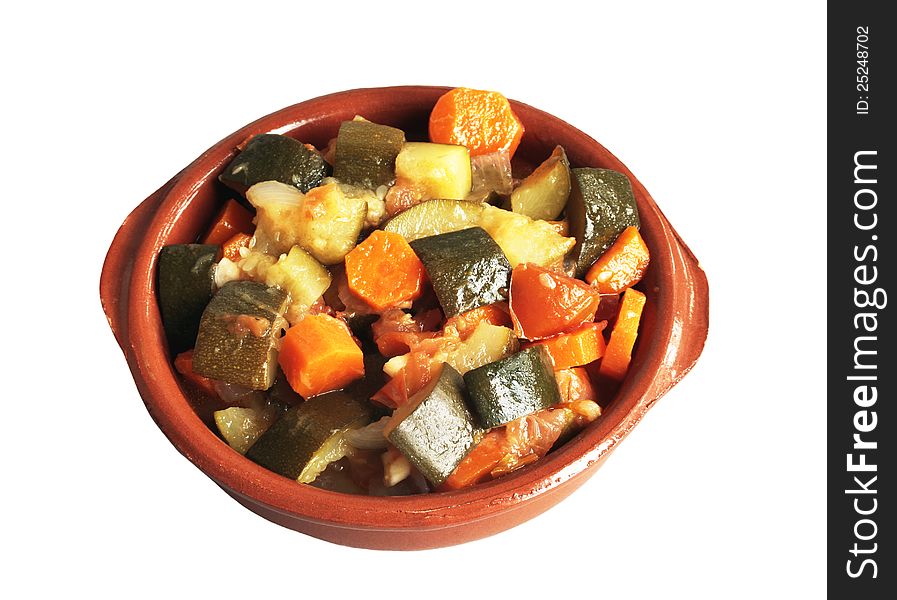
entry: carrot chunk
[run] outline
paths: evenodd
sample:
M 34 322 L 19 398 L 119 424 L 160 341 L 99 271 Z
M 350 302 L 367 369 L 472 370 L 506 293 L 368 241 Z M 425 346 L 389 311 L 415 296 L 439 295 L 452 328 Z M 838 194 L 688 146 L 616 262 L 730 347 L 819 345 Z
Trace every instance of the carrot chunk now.
M 343 321 L 325 314 L 309 314 L 289 329 L 283 339 L 278 361 L 291 387 L 305 399 L 325 392 L 339 389 L 364 375 L 364 364 L 362 351 L 354 340 L 348 327 Z
M 490 472 L 502 459 L 507 453 L 508 442 L 505 427 L 490 430 L 482 439 L 459 464 L 448 478 L 441 485 L 441 490 L 458 490 L 489 478 Z
M 597 289 L 581 281 L 532 264 L 519 264 L 512 272 L 510 290 L 510 310 L 516 334 L 529 340 L 538 340 L 562 333 L 569 332 L 585 323 L 593 321 L 600 299 L 600 295 Z
M 501 93 L 465 88 L 456 88 L 443 95 L 436 103 L 431 113 L 429 123 L 429 133 L 432 142 L 467 146 L 471 156 L 476 156 L 505 150 L 512 156 L 517 148 L 524 132 L 523 124 L 514 113 L 508 100 Z
M 585 280 L 589 283 L 596 286 L 601 293 L 606 294 L 618 293 L 636 284 L 643 276 L 648 266 L 650 257 L 648 249 L 637 228 L 629 226 L 618 237 L 612 246 L 602 255 L 586 273 Z
M 234 262 L 241 260 L 240 249 L 243 248 L 248 248 L 252 236 L 246 233 L 239 232 L 222 244 L 222 256 Z
M 236 201 L 231 198 L 220 211 L 213 224 L 202 239 L 202 244 L 222 245 L 238 233 L 252 234 L 254 228 L 252 222 L 253 216 L 251 212 Z
M 600 375 L 620 381 L 624 378 L 630 364 L 632 350 L 638 334 L 638 329 L 642 312 L 646 301 L 645 295 L 637 290 L 630 288 L 624 292 L 620 306 L 620 310 L 604 355 L 599 368 Z
M 380 311 L 412 301 L 421 296 L 424 279 L 424 270 L 423 265 L 406 240 L 399 234 L 381 230 L 376 230 L 363 242 L 346 255 L 345 262 L 349 288 L 355 294 L 364 300 L 375 310 Z
M 535 345 L 543 345 L 552 361 L 555 370 L 567 369 L 588 364 L 602 357 L 605 351 L 605 343 L 602 331 L 607 323 L 603 321 L 599 323 L 588 323 L 569 333 L 553 336 L 537 342 L 524 344 L 523 349 Z

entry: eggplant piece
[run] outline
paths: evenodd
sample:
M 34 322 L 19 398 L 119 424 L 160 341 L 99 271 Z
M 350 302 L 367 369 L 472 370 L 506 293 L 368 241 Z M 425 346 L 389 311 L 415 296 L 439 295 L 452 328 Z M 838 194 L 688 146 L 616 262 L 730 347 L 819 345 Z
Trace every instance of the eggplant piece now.
M 287 292 L 261 283 L 249 281 L 233 281 L 222 287 L 209 303 L 202 315 L 193 358 L 193 368 L 196 373 L 212 378 L 258 390 L 268 389 L 273 383 L 277 370 L 277 341 L 286 323 L 284 318 L 289 296 Z
M 511 210 L 537 220 L 554 220 L 560 215 L 568 201 L 571 189 L 571 178 L 569 162 L 562 147 L 558 145 L 550 156 L 511 193 L 510 200 Z
M 562 401 L 550 359 L 542 346 L 533 346 L 500 360 L 470 371 L 464 375 L 464 381 L 467 387 L 472 407 L 479 418 L 481 426 L 485 428 L 496 427 L 537 411 L 554 405 Z
M 173 355 L 194 347 L 202 315 L 214 292 L 214 269 L 219 249 L 218 245 L 188 244 L 164 246 L 159 255 L 158 285 L 160 310 L 169 349 Z
M 611 246 L 622 231 L 631 226 L 638 228 L 640 224 L 637 206 L 629 179 L 623 174 L 609 169 L 589 168 L 573 168 L 572 189 L 566 209 L 571 234 L 576 238 L 576 244 L 568 258 L 575 277 L 582 278 L 595 261 Z
M 575 244 L 575 240 L 559 234 L 553 226 L 546 221 L 532 219 L 524 215 L 487 205 L 483 209 L 479 224 L 495 241 L 501 248 L 513 268 L 522 263 L 533 263 L 540 266 L 549 267 L 562 262 L 565 256 Z
M 404 132 L 398 129 L 361 120 L 342 122 L 337 137 L 334 162 L 334 177 L 341 182 L 373 189 L 383 185 L 391 185 L 395 180 L 395 167 L 396 159 L 405 141 Z
M 481 433 L 476 426 L 474 417 L 468 407 L 467 397 L 462 377 L 449 364 L 443 364 L 440 374 L 421 390 L 412 396 L 407 403 L 396 410 L 384 431 L 389 441 L 406 456 L 411 463 L 435 486 L 439 485 L 449 476 L 478 440 Z
M 347 253 L 353 249 L 363 228 L 368 207 L 365 190 L 333 182 L 322 185 L 304 195 L 293 187 L 274 181 L 269 181 L 254 185 L 247 192 L 247 197 L 257 211 L 254 249 L 275 256 L 288 252 L 297 244 L 325 266 L 341 263 Z
M 331 463 L 343 458 L 350 449 L 346 436 L 347 432 L 364 426 L 372 421 L 373 411 L 369 404 L 341 391 L 336 391 L 316 396 L 289 410 L 266 431 L 247 451 L 246 456 L 258 464 L 288 478 L 295 479 L 302 483 L 311 483 Z
M 327 166 L 321 154 L 306 147 L 303 143 L 287 136 L 276 134 L 260 134 L 252 138 L 245 147 L 227 166 L 219 177 L 220 182 L 241 194 L 254 184 L 266 181 L 276 181 L 293 186 L 304 192 L 318 186 L 327 174 Z
M 498 244 L 481 228 L 474 227 L 466 229 L 418 239 L 409 244 L 423 263 L 445 316 L 449 318 L 472 309 L 506 299 L 510 280 L 511 266 Z

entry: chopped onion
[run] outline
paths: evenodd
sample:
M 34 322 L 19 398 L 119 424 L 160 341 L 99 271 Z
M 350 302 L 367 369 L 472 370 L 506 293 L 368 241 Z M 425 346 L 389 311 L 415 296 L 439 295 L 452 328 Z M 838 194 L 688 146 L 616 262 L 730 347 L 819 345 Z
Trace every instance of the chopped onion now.
M 384 434 L 384 429 L 390 417 L 384 417 L 379 420 L 364 427 L 347 432 L 346 437 L 349 444 L 358 449 L 367 450 L 373 450 L 386 449 L 388 445 L 387 439 Z
M 392 487 L 408 478 L 411 473 L 411 465 L 406 456 L 396 449 L 391 447 L 381 456 L 384 470 L 383 481 L 387 487 Z
M 383 367 L 384 373 L 391 377 L 395 377 L 398 372 L 407 365 L 410 357 L 410 353 L 393 357 L 386 362 Z
M 243 278 L 243 273 L 237 264 L 224 256 L 217 264 L 214 277 L 215 279 L 215 284 L 218 289 L 222 288 L 226 283 L 239 280 Z
M 268 269 L 277 262 L 276 258 L 259 251 L 253 250 L 244 256 L 240 253 L 242 257 L 238 264 L 239 268 L 250 278 L 256 281 L 264 282 L 265 275 Z

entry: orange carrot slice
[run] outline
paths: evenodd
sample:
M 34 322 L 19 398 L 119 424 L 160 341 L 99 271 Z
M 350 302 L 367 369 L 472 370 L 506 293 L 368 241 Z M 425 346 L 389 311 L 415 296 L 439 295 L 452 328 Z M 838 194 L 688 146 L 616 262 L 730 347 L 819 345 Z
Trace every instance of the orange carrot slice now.
M 203 244 L 221 245 L 238 233 L 252 234 L 254 228 L 252 221 L 253 217 L 251 212 L 233 199 L 229 199 L 217 216 L 215 221 L 202 239 Z
M 429 123 L 429 133 L 432 142 L 467 146 L 471 156 L 482 155 L 505 150 L 512 156 L 517 148 L 524 132 L 523 124 L 514 113 L 508 100 L 501 93 L 465 88 L 456 88 L 443 95 L 436 103 L 431 113 Z
M 537 344 L 544 346 L 553 363 L 555 370 L 567 369 L 588 364 L 602 357 L 605 351 L 605 343 L 602 331 L 607 323 L 603 321 L 599 323 L 588 323 L 569 333 L 550 337 L 538 342 L 524 344 L 523 349 Z
M 599 368 L 600 375 L 611 378 L 617 381 L 622 381 L 628 369 L 631 359 L 632 350 L 638 334 L 638 329 L 642 312 L 646 301 L 646 295 L 630 287 L 624 292 L 619 313 L 603 358 Z
M 618 237 L 612 246 L 602 255 L 586 273 L 585 280 L 598 288 L 599 292 L 606 294 L 618 293 L 636 284 L 643 276 L 648 266 L 650 257 L 648 249 L 637 228 L 629 226 Z
M 467 455 L 443 483 L 439 489 L 446 490 L 453 490 L 460 489 L 487 479 L 491 471 L 507 453 L 507 439 L 505 427 L 490 430 L 482 439 Z
M 222 244 L 222 256 L 234 262 L 241 260 L 240 249 L 243 248 L 248 248 L 252 236 L 246 233 L 239 232 Z
M 581 426 L 597 417 L 601 409 L 594 405 L 591 416 L 582 416 L 572 403 L 544 409 L 510 422 L 506 425 L 489 431 L 461 462 L 441 486 L 439 490 L 456 490 L 518 469 L 545 456 L 560 437 L 570 431 L 571 426 Z M 576 404 L 595 404 L 587 400 Z
M 309 314 L 289 329 L 283 339 L 278 361 L 291 387 L 305 399 L 324 392 L 340 389 L 364 375 L 364 364 L 362 351 L 354 340 L 348 327 L 343 321 L 325 314 Z
M 364 300 L 375 310 L 380 311 L 412 301 L 421 296 L 424 277 L 423 265 L 406 240 L 399 234 L 380 230 L 376 230 L 363 242 L 346 255 L 345 262 L 349 288 L 355 294 Z

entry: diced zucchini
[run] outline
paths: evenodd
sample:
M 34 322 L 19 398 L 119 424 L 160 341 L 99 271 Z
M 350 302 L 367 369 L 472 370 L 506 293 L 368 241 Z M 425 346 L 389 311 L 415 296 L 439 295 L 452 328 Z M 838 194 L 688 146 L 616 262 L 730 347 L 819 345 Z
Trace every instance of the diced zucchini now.
M 160 312 L 170 351 L 173 355 L 193 347 L 195 343 L 203 311 L 212 297 L 214 289 L 214 266 L 219 249 L 217 245 L 185 244 L 162 247 L 159 257 L 158 283 Z
M 568 200 L 571 188 L 571 180 L 569 163 L 562 147 L 558 145 L 550 156 L 511 193 L 510 202 L 511 210 L 529 217 L 533 219 L 550 220 L 556 219 L 562 212 Z
M 404 143 L 404 132 L 398 129 L 361 120 L 343 122 L 340 127 L 336 143 L 334 171 L 334 177 L 345 183 L 375 189 L 379 186 L 392 184 L 395 179 L 395 166 L 396 158 Z
M 474 445 L 479 434 L 473 416 L 469 410 L 462 377 L 449 365 L 443 364 L 439 376 L 410 398 L 408 402 L 396 410 L 385 429 L 386 436 L 435 487 L 441 484 L 451 473 Z
M 425 237 L 451 232 L 476 226 L 483 211 L 484 204 L 457 200 L 434 199 L 420 203 L 400 213 L 387 222 L 383 228 L 388 231 L 399 233 L 409 242 Z
M 481 426 L 488 428 L 499 426 L 541 409 L 549 407 L 562 401 L 549 357 L 542 346 L 533 346 L 497 361 L 468 372 L 464 376 L 473 409 L 479 417 Z
M 315 188 L 306 194 L 303 209 L 304 219 L 300 222 L 299 233 L 299 244 L 324 265 L 338 264 L 355 246 L 363 226 L 367 209 L 367 202 L 364 194 L 356 193 L 350 188 L 335 183 Z
M 481 228 L 474 227 L 419 239 L 409 243 L 423 264 L 445 315 L 449 318 L 472 309 L 506 299 L 510 278 L 511 267 L 501 249 L 491 237 Z
M 288 252 L 294 245 L 299 245 L 324 265 L 338 264 L 355 245 L 364 224 L 367 207 L 366 195 L 350 187 L 334 183 L 316 187 L 304 195 L 289 186 L 276 182 L 263 182 L 255 185 L 247 191 L 247 197 L 257 210 L 257 221 L 255 249 L 268 254 L 277 255 Z
M 609 248 L 624 229 L 629 226 L 640 227 L 639 214 L 630 181 L 624 174 L 607 169 L 589 168 L 574 168 L 572 172 L 572 191 L 566 209 L 571 234 L 576 238 L 576 244 L 571 253 L 570 260 L 576 277 L 582 277 L 597 259 Z
M 277 372 L 277 342 L 281 329 L 286 325 L 283 316 L 287 306 L 288 292 L 261 283 L 249 281 L 233 281 L 222 287 L 209 303 L 202 315 L 193 358 L 193 370 L 201 375 L 258 390 L 269 389 Z
M 253 444 L 271 425 L 282 414 L 282 407 L 272 402 L 262 402 L 249 407 L 234 406 L 214 412 L 214 420 L 223 439 L 233 448 L 244 455 Z
M 504 358 L 518 351 L 519 343 L 512 330 L 506 327 L 494 325 L 486 322 L 481 322 L 459 348 L 449 354 L 446 361 L 462 375 L 469 371 Z
M 336 391 L 310 398 L 298 406 L 289 410 L 264 433 L 249 449 L 246 456 L 260 465 L 284 476 L 305 483 L 310 483 L 331 463 L 345 456 L 351 450 L 345 435 L 348 431 L 362 427 L 371 422 L 374 413 L 367 403 L 357 400 L 347 393 Z
M 462 200 L 471 192 L 471 168 L 469 150 L 463 146 L 422 142 L 406 142 L 396 159 L 396 177 L 420 190 L 425 200 L 434 198 Z
M 236 156 L 219 177 L 220 182 L 243 194 L 248 188 L 257 183 L 265 181 L 276 181 L 293 186 L 304 192 L 318 185 L 326 175 L 327 166 L 321 155 L 309 149 L 302 143 L 287 136 L 276 134 L 261 134 L 252 138 L 241 153 Z
M 546 268 L 560 262 L 574 245 L 576 240 L 559 235 L 552 225 L 542 220 L 534 220 L 526 216 L 487 205 L 483 209 L 479 224 L 500 246 L 512 267 L 522 263 L 533 263 Z
M 294 246 L 287 255 L 282 255 L 276 263 L 265 270 L 264 280 L 267 285 L 280 287 L 290 293 L 290 305 L 286 315 L 289 321 L 293 323 L 305 313 L 313 303 L 319 299 L 331 284 L 331 276 L 328 270 L 299 246 Z

